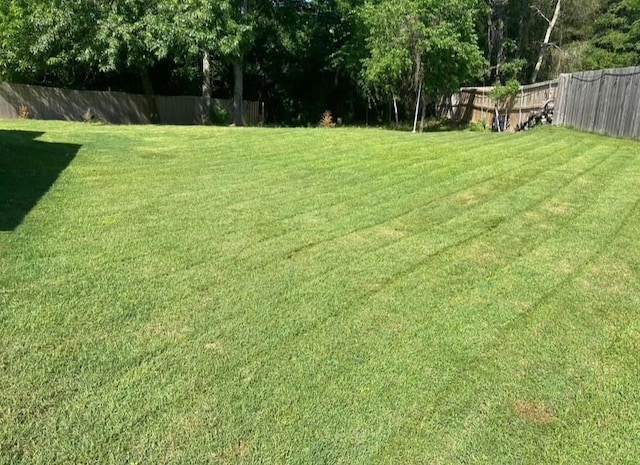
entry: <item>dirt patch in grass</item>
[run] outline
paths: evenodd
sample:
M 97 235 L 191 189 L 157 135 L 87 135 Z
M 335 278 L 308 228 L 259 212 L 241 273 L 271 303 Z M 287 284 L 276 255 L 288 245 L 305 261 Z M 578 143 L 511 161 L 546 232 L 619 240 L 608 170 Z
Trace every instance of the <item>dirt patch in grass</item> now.
M 458 194 L 456 196 L 457 201 L 461 204 L 466 206 L 471 205 L 477 204 L 479 200 L 475 194 L 471 192 L 466 191 Z
M 389 226 L 383 226 L 377 231 L 380 236 L 388 238 L 397 239 L 404 237 L 408 234 L 405 230 Z
M 221 344 L 215 341 L 211 341 L 204 344 L 204 348 L 208 351 L 219 353 L 223 353 L 224 352 L 223 348 Z
M 530 422 L 538 424 L 546 424 L 551 422 L 555 419 L 555 415 L 550 406 L 542 402 L 532 400 L 518 399 L 513 402 L 513 408 L 518 416 Z
M 570 214 L 572 211 L 572 207 L 570 203 L 564 202 L 554 202 L 547 206 L 546 209 L 551 214 L 559 216 L 564 216 Z
M 250 454 L 251 450 L 250 443 L 245 440 L 239 440 L 239 441 L 231 445 L 225 449 L 219 454 L 217 456 L 218 462 L 222 464 L 236 463 L 243 460 L 247 459 Z

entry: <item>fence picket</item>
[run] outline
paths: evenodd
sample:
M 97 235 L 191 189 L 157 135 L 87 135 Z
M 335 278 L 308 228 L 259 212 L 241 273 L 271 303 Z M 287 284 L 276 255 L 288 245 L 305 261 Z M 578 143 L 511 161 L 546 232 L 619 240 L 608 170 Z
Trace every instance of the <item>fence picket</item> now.
M 601 133 L 621 137 L 640 138 L 640 67 L 610 69 L 570 74 L 566 79 L 563 74 L 560 79 L 558 104 L 556 108 L 558 115 L 556 123 L 588 131 Z

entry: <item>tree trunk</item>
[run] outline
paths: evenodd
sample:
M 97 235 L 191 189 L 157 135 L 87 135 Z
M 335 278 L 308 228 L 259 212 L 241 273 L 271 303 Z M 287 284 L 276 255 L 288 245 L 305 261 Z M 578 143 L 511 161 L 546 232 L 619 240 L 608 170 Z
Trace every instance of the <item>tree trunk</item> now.
M 397 102 L 397 98 L 395 94 L 393 96 L 393 104 L 395 117 L 395 121 L 396 127 L 399 126 L 399 118 Z
M 539 71 L 540 71 L 545 53 L 548 46 L 551 34 L 559 17 L 561 6 L 561 0 L 557 0 L 555 9 L 554 14 L 547 28 L 544 40 L 540 50 L 537 62 L 535 66 L 533 74 L 531 79 L 531 83 L 535 83 L 537 79 Z
M 233 124 L 236 126 L 245 126 L 245 121 L 243 107 L 243 68 L 242 57 L 232 59 L 232 64 L 234 79 L 233 111 Z
M 245 119 L 243 105 L 243 52 L 241 47 L 237 50 L 238 56 L 232 59 L 232 64 L 234 79 L 233 112 L 233 124 L 236 126 L 245 126 Z M 240 7 L 240 20 L 243 21 L 243 18 L 247 15 L 248 9 L 248 0 L 241 0 Z
M 517 49 L 516 58 L 521 58 L 526 56 L 526 48 L 530 42 L 529 38 L 530 20 L 530 15 L 529 0 L 520 0 L 519 25 L 518 44 Z
M 497 53 L 495 73 L 496 77 L 496 83 L 500 78 L 500 68 L 505 59 L 504 48 L 504 19 L 500 18 L 498 22 L 497 29 L 496 31 L 498 44 L 497 47 Z
M 144 68 L 140 74 L 142 82 L 145 98 L 147 102 L 149 109 L 149 119 L 152 124 L 157 124 L 161 122 L 157 105 L 149 73 L 148 68 Z
M 414 118 L 413 128 L 412 132 L 414 133 L 416 132 L 418 116 L 421 98 L 422 96 L 422 81 L 419 85 L 417 98 L 416 100 L 416 104 Z
M 489 39 L 489 58 L 490 72 L 489 76 L 490 82 L 495 83 L 500 81 L 500 67 L 505 60 L 504 47 L 505 23 L 505 5 L 509 2 L 504 0 L 489 0 L 490 10 L 488 19 Z
M 421 115 L 420 130 L 421 134 L 424 130 L 426 113 L 427 105 L 427 103 L 423 96 Z
M 202 95 L 202 111 L 201 118 L 202 124 L 207 124 L 211 123 L 211 83 L 210 54 L 206 49 L 203 54 Z

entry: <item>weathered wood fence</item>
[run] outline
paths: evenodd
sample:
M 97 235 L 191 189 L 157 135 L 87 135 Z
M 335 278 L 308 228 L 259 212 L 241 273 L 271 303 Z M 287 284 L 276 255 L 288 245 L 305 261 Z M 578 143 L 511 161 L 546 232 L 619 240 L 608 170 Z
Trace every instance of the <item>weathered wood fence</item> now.
M 532 112 L 540 111 L 548 100 L 555 99 L 553 124 L 567 126 L 582 130 L 601 133 L 619 137 L 640 138 L 640 66 L 627 68 L 610 69 L 561 75 L 559 79 L 530 85 L 522 86 L 518 94 L 501 111 L 501 115 L 507 110 L 510 114 L 511 130 L 526 120 Z M 460 92 L 442 101 L 439 106 L 439 116 L 465 122 L 485 121 L 489 125 L 495 114 L 496 102 L 489 97 L 493 87 L 465 87 Z
M 149 108 L 145 96 L 120 92 L 88 91 L 71 90 L 28 85 L 0 83 L 0 118 L 19 118 L 22 107 L 31 117 L 36 119 L 84 121 L 89 111 L 97 120 L 115 124 L 146 124 L 150 122 Z M 203 117 L 203 105 L 202 98 L 193 96 L 157 96 L 156 101 L 162 123 L 180 125 L 201 124 Z M 259 125 L 264 121 L 259 102 L 244 101 L 244 106 L 247 125 Z M 232 101 L 224 99 L 212 99 L 212 104 L 220 105 L 227 110 L 228 114 L 232 114 Z
M 559 97 L 555 110 L 554 123 L 592 132 L 596 132 L 621 137 L 640 138 L 640 67 L 601 70 L 561 75 L 559 81 Z
M 440 116 L 449 117 L 457 121 L 472 122 L 484 121 L 489 127 L 495 114 L 496 103 L 490 96 L 493 87 L 465 87 L 460 89 L 459 94 L 452 95 L 449 101 L 443 102 L 440 107 Z M 510 112 L 510 129 L 514 130 L 516 126 L 526 121 L 531 113 L 540 110 L 548 100 L 557 98 L 558 81 L 554 80 L 522 86 L 517 95 L 503 106 L 499 106 L 500 113 Z

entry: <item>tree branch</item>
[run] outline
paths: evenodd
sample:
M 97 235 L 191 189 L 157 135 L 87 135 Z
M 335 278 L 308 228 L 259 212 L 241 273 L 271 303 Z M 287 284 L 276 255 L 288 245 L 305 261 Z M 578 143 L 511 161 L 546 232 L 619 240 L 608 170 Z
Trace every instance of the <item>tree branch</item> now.
M 556 4 L 553 17 L 548 26 L 546 32 L 543 43 L 541 47 L 537 62 L 535 66 L 531 81 L 533 83 L 535 83 L 542 64 L 546 49 L 550 41 L 550 37 L 554 27 L 559 17 L 560 13 L 562 0 L 556 0 Z
M 552 21 L 548 19 L 538 7 L 534 6 L 530 6 L 530 8 L 534 10 L 543 18 L 550 24 L 551 22 Z

